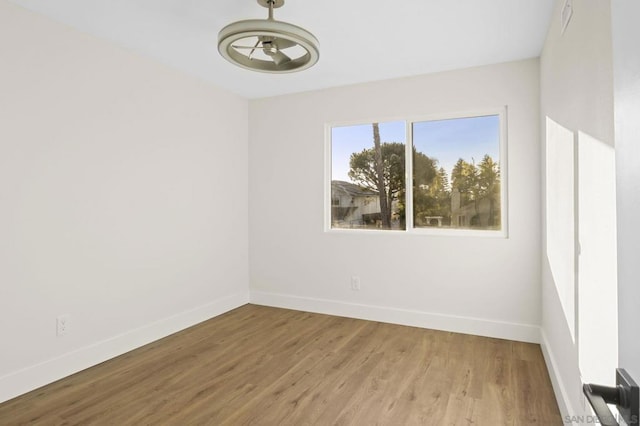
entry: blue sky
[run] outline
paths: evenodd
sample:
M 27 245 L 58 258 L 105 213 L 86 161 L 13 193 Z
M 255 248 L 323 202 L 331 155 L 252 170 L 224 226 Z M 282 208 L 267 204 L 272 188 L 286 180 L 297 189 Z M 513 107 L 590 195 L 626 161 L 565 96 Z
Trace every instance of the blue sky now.
M 355 152 L 360 152 L 364 149 L 373 148 L 373 129 L 371 124 L 358 125 L 335 127 L 332 128 L 332 180 L 340 180 L 349 181 L 348 175 L 350 155 Z M 383 122 L 379 123 L 380 136 L 382 142 L 395 142 L 406 143 L 406 138 L 405 121 L 396 121 L 394 122 Z
M 489 154 L 494 160 L 499 161 L 499 139 L 500 135 L 499 116 L 495 115 L 488 116 L 418 122 L 413 123 L 413 142 L 418 151 L 438 160 L 438 165 L 445 168 L 449 175 L 452 168 L 460 157 L 469 162 L 473 160 L 478 164 L 484 155 Z M 373 146 L 373 132 L 371 124 L 335 127 L 332 130 L 332 180 L 348 180 L 349 160 L 351 154 Z M 405 121 L 380 123 L 381 142 L 400 142 L 405 143 Z

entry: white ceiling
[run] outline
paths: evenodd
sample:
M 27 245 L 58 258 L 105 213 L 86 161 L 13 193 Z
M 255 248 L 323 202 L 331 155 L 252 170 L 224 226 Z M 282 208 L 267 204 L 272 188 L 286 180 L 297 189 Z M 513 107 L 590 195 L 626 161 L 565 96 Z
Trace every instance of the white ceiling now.
M 13 0 L 18 4 L 96 36 L 109 40 L 248 98 L 256 98 L 384 79 L 415 75 L 521 59 L 539 56 L 551 18 L 554 0 L 286 0 L 285 6 L 275 11 L 276 19 L 302 26 L 313 33 L 320 41 L 320 61 L 313 68 L 297 73 L 280 75 L 264 74 L 241 69 L 225 61 L 217 52 L 217 34 L 220 29 L 233 21 L 266 17 L 266 10 L 252 0 Z

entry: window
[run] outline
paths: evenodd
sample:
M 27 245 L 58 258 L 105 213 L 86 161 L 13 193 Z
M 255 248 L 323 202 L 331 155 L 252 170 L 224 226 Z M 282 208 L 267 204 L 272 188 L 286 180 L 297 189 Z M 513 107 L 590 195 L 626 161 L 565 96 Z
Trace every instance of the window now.
M 340 202 L 338 206 L 332 202 L 331 217 L 331 228 L 354 228 L 400 230 L 405 229 L 405 157 L 406 123 L 401 121 L 331 127 L 331 199 L 350 199 L 349 203 Z
M 434 119 L 372 122 L 364 124 L 328 126 L 328 175 L 330 179 L 330 192 L 326 195 L 331 207 L 326 223 L 328 229 L 373 229 L 422 233 L 473 233 L 477 231 L 482 235 L 506 235 L 505 174 L 506 167 L 505 112 L 500 110 L 481 114 L 467 114 Z

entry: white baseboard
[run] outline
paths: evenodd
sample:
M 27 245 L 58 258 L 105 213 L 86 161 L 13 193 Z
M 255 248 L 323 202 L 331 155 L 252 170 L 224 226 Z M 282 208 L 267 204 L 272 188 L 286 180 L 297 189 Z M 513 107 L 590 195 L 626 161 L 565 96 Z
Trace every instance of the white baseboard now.
M 566 387 L 563 380 L 545 332 L 542 328 L 540 332 L 541 340 L 540 344 L 542 352 L 549 374 L 560 412 L 563 419 L 575 415 L 580 412 L 576 410 L 567 394 Z
M 340 301 L 295 296 L 255 291 L 250 291 L 250 297 L 251 303 L 261 305 L 362 319 L 439 330 L 533 343 L 540 343 L 540 328 L 536 325 L 519 324 L 467 317 L 439 314 L 420 311 L 344 302 Z
M 100 363 L 174 333 L 239 307 L 249 302 L 249 292 L 242 292 L 217 299 L 207 304 L 155 322 L 65 354 L 61 356 L 0 377 L 0 403 Z

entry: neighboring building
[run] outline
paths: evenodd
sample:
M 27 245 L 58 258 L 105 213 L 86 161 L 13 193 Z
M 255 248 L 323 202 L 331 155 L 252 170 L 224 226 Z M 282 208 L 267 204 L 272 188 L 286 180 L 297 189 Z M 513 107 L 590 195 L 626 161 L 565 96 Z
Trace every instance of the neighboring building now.
M 456 228 L 480 228 L 489 229 L 500 228 L 500 201 L 494 201 L 494 205 L 492 210 L 491 202 L 487 197 L 479 200 L 463 203 L 461 195 L 457 189 L 451 190 L 451 227 Z
M 370 226 L 377 226 L 381 220 L 381 211 L 378 193 L 361 187 L 352 183 L 344 181 L 333 180 L 331 184 L 331 212 L 332 226 L 337 227 L 346 227 L 348 228 Z

